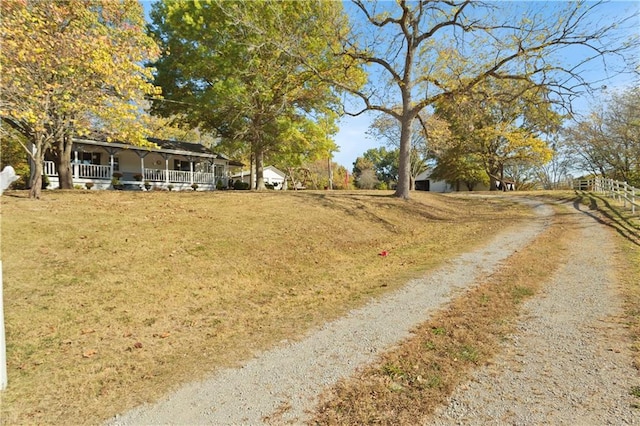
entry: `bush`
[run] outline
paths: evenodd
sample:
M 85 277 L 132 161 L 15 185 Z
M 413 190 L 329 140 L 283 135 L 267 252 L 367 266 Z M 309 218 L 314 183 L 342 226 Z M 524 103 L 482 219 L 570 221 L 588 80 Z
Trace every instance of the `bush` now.
M 27 174 L 21 174 L 20 177 L 9 186 L 9 189 L 18 190 L 24 190 L 28 189 L 29 185 L 29 175 Z
M 225 188 L 224 187 L 222 180 L 218 180 L 216 184 L 216 188 L 217 190 L 221 190 Z
M 244 182 L 239 180 L 238 180 L 234 182 L 234 189 L 237 190 L 248 190 L 250 186 L 249 183 Z
M 123 190 L 124 188 L 124 186 L 119 179 L 120 178 L 114 177 L 111 182 L 113 189 L 118 190 Z M 115 174 L 114 175 L 115 177 Z
M 375 186 L 375 189 L 380 190 L 388 190 L 389 188 L 387 182 L 381 181 L 382 182 L 378 182 Z

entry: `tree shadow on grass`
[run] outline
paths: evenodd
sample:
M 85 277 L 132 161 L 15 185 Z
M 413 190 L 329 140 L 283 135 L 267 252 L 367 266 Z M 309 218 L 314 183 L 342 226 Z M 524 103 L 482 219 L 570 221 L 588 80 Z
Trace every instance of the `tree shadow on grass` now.
M 640 227 L 632 222 L 629 217 L 624 216 L 620 209 L 611 205 L 610 202 L 603 197 L 595 194 L 581 191 L 576 191 L 577 198 L 574 199 L 573 204 L 574 208 L 590 216 L 599 222 L 614 229 L 620 235 L 635 245 L 640 246 Z M 588 210 L 584 210 L 585 205 L 581 202 L 586 198 L 589 203 Z
M 308 192 L 299 195 L 304 196 L 308 199 L 314 199 L 324 207 L 341 211 L 345 214 L 352 216 L 365 216 L 372 220 L 380 223 L 391 230 L 395 230 L 395 225 L 374 210 L 377 208 L 388 208 L 397 207 L 399 202 L 403 202 L 402 208 L 411 213 L 422 217 L 426 220 L 437 221 L 446 221 L 446 216 L 439 211 L 430 211 L 422 205 L 408 201 L 402 201 L 392 195 L 388 194 L 362 193 L 364 194 L 346 193 L 342 192 L 338 193 L 325 193 Z

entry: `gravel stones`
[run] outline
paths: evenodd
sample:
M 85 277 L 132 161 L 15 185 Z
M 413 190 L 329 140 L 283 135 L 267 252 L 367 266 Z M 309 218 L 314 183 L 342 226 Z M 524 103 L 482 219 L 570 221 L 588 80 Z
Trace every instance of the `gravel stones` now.
M 572 246 L 568 263 L 561 268 L 542 294 L 524 303 L 524 316 L 518 324 L 517 330 L 491 365 L 477 371 L 470 382 L 460 387 L 450 398 L 449 403 L 423 424 L 432 425 L 535 425 L 542 424 L 565 425 L 617 425 L 640 424 L 640 411 L 632 407 L 634 402 L 629 394 L 631 387 L 640 384 L 638 373 L 632 366 L 632 357 L 624 327 L 617 319 L 622 313 L 616 288 L 611 256 L 615 249 L 608 230 L 592 218 L 571 209 L 581 235 Z

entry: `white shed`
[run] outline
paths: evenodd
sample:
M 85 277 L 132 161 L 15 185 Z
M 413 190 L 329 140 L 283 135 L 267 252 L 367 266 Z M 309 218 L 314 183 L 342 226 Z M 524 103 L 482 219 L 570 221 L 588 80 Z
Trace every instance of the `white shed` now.
M 418 175 L 415 179 L 415 189 L 418 190 L 434 192 L 453 192 L 454 188 L 452 186 L 441 180 L 435 180 L 430 178 L 430 171 L 424 171 Z
M 286 189 L 286 177 L 285 173 L 281 171 L 274 166 L 268 166 L 263 168 L 263 176 L 265 184 L 274 185 L 274 189 L 280 190 L 281 189 Z M 231 178 L 235 181 L 240 180 L 246 183 L 250 183 L 250 170 L 244 170 L 239 173 L 232 175 Z

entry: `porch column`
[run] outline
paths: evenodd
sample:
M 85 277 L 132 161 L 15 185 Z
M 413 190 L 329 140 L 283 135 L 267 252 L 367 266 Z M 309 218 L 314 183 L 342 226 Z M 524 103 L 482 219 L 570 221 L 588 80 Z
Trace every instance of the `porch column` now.
M 195 157 L 191 156 L 187 156 L 187 159 L 190 163 L 190 184 L 193 185 L 194 181 L 194 165 Z
M 217 181 L 218 179 L 216 173 L 216 169 L 215 160 L 211 159 L 209 160 L 208 161 L 208 169 L 207 171 L 213 175 L 213 179 L 212 185 L 213 189 L 217 189 Z
M 119 148 L 109 147 L 102 147 L 109 155 L 110 161 L 109 159 L 110 170 L 110 174 L 109 179 L 111 179 L 112 178 L 115 171 L 114 169 L 115 167 L 115 159 L 114 159 L 116 152 L 117 154 L 120 150 Z
M 145 179 L 145 175 L 144 168 L 145 170 L 144 163 L 144 159 L 149 153 L 150 155 L 150 151 L 141 151 L 135 150 L 136 154 L 139 156 L 140 160 L 140 173 L 142 177 L 142 183 Z
M 169 174 L 169 159 L 171 156 L 171 154 L 164 153 L 160 153 L 161 157 L 165 160 L 165 174 L 164 172 L 165 177 L 164 180 L 166 185 L 169 185 L 170 181 Z
M 78 179 L 79 177 L 79 166 L 78 151 L 76 150 L 74 150 L 74 158 L 73 167 L 73 177 L 74 179 Z

